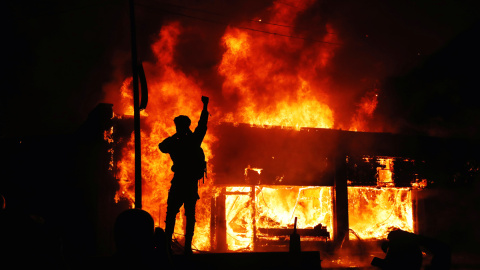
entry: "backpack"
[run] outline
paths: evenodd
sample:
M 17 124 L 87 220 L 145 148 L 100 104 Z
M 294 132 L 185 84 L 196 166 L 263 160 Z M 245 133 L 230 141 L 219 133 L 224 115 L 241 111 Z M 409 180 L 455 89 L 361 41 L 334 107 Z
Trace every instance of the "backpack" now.
M 199 180 L 205 177 L 207 167 L 207 163 L 205 159 L 205 155 L 203 149 L 200 147 L 198 147 L 194 154 L 194 167 L 192 168 L 192 172 L 196 179 L 197 180 Z

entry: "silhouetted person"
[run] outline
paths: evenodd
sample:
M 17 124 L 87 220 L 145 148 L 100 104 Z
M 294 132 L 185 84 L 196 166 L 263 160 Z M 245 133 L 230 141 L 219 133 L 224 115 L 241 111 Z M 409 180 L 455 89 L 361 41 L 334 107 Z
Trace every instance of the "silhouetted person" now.
M 164 247 L 165 243 L 162 244 L 158 242 L 160 238 L 154 233 L 154 220 L 148 212 L 140 209 L 130 209 L 121 213 L 116 219 L 114 227 L 114 235 L 116 247 L 116 251 L 111 269 L 171 269 L 171 265 Z M 155 247 L 157 243 L 161 246 L 159 248 Z
M 433 253 L 432 260 L 428 269 L 449 269 L 451 265 L 451 259 L 450 248 L 445 244 L 433 239 L 401 230 L 395 230 L 390 232 L 387 238 L 390 241 L 383 243 L 382 248 L 386 255 L 385 259 L 381 259 L 376 257 L 373 259 L 371 264 L 382 269 L 407 269 L 412 270 L 421 269 L 422 263 L 422 255 L 421 246 Z
M 384 242 L 382 245 L 382 250 L 387 253 L 384 260 L 376 257 L 373 259 L 371 264 L 385 270 L 417 270 L 421 269 L 423 257 L 418 240 L 415 234 L 400 230 L 393 230 L 387 235 L 388 242 Z
M 401 230 L 394 230 L 389 233 L 387 238 L 389 242 L 386 258 L 385 258 L 390 264 L 388 269 L 407 269 L 412 270 L 421 269 L 422 263 L 422 252 L 417 238 L 415 234 Z
M 203 177 L 206 169 L 205 157 L 201 145 L 207 131 L 208 113 L 207 109 L 209 98 L 202 95 L 203 109 L 198 124 L 193 133 L 190 129 L 191 120 L 187 116 L 183 115 L 177 116 L 174 120 L 176 128 L 176 133 L 172 136 L 167 138 L 159 144 L 159 149 L 164 153 L 169 153 L 173 163 L 172 170 L 174 174 L 168 196 L 167 204 L 166 225 L 165 233 L 168 245 L 172 244 L 171 243 L 175 225 L 176 216 L 181 206 L 184 205 L 186 219 L 185 250 L 185 254 L 192 254 L 191 245 L 193 237 L 195 224 L 195 209 L 196 203 L 199 198 L 198 191 L 198 180 Z

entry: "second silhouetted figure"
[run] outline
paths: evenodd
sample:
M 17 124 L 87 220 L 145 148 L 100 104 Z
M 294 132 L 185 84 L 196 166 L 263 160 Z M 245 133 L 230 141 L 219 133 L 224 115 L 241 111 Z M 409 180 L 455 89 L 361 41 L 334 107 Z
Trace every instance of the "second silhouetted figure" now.
M 193 133 L 190 129 L 191 120 L 187 116 L 183 115 L 177 116 L 174 120 L 176 128 L 176 133 L 172 136 L 165 139 L 158 145 L 161 152 L 170 154 L 173 163 L 172 170 L 174 174 L 168 195 L 167 204 L 166 225 L 165 232 L 169 249 L 171 243 L 175 225 L 176 216 L 181 206 L 184 205 L 186 219 L 185 248 L 185 254 L 192 254 L 191 245 L 194 233 L 195 221 L 195 209 L 196 203 L 199 198 L 198 191 L 198 180 L 203 177 L 206 170 L 205 156 L 201 145 L 207 131 L 208 113 L 207 109 L 209 98 L 202 95 L 203 108 L 198 125 Z

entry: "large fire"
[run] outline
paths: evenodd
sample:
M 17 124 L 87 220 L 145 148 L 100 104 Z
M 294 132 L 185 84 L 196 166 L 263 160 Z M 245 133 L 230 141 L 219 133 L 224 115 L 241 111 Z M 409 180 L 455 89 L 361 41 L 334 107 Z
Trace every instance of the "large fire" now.
M 357 237 L 361 239 L 376 239 L 385 237 L 392 229 L 400 229 L 412 232 L 414 227 L 413 220 L 411 190 L 407 188 L 386 188 L 364 187 L 349 187 L 348 191 L 349 209 L 349 222 L 351 231 L 354 235 L 353 240 Z
M 227 191 L 241 191 L 247 193 L 242 195 L 234 194 L 226 196 L 226 204 L 227 244 L 229 250 L 253 250 L 254 234 L 254 230 L 258 232 L 256 238 L 268 240 L 278 240 L 280 236 L 272 236 L 268 234 L 268 229 L 283 228 L 293 228 L 293 219 L 298 216 L 298 228 L 307 228 L 314 229 L 314 227 L 320 224 L 326 227 L 328 231 L 332 231 L 333 226 L 332 205 L 332 187 L 296 186 L 255 186 L 255 192 L 253 201 L 250 193 L 253 187 L 232 187 L 227 189 Z M 261 233 L 263 228 L 266 233 Z
M 335 113 L 329 105 L 329 96 L 334 93 L 329 78 L 323 75 L 338 46 L 338 36 L 331 34 L 335 27 L 326 23 L 327 31 L 315 40 L 291 38 L 285 36 L 297 36 L 293 28 L 284 29 L 281 36 L 274 36 L 240 27 L 231 26 L 227 27 L 221 40 L 223 55 L 215 70 L 223 80 L 221 92 L 224 102 L 232 105 L 225 109 L 215 99 L 211 99 L 209 126 L 221 122 L 246 123 L 258 125 L 271 125 L 298 128 L 302 127 L 335 128 Z M 217 96 L 212 89 L 203 89 L 201 79 L 188 75 L 175 62 L 176 47 L 184 29 L 179 21 L 164 24 L 151 48 L 156 57 L 156 63 L 144 63 L 149 89 L 149 103 L 147 109 L 141 113 L 142 169 L 143 209 L 152 214 L 156 225 L 164 228 L 167 195 L 173 175 L 170 169 L 172 163 L 169 156 L 158 151 L 158 143 L 175 133 L 173 118 L 179 114 L 188 115 L 192 120 L 192 129 L 196 126 L 202 107 L 200 96 Z M 256 228 L 274 227 L 279 228 L 292 227 L 294 217 L 298 217 L 298 228 L 311 228 L 322 223 L 329 232 L 333 232 L 332 201 L 332 187 L 289 186 L 255 186 L 255 214 Z M 239 195 L 226 196 L 227 242 L 230 250 L 250 249 L 253 239 L 251 197 Z M 210 235 L 211 199 L 217 191 L 212 185 L 216 170 L 210 163 L 207 167 L 208 177 L 204 183 L 199 183 L 200 200 L 197 204 L 195 234 L 192 246 L 199 250 L 211 249 Z M 386 221 L 399 204 L 408 205 L 410 193 L 406 190 L 396 190 L 383 193 L 368 189 L 364 192 L 357 189 L 349 189 L 349 195 L 354 219 L 372 218 L 360 215 L 356 207 L 379 207 L 378 199 L 394 203 L 393 209 L 381 209 L 382 215 L 375 218 L 389 226 L 397 226 Z M 122 151 L 122 159 L 117 162 L 117 175 L 120 185 L 116 200 L 126 199 L 134 206 L 134 133 Z M 297 14 L 306 10 L 314 1 L 295 1 L 295 9 L 276 1 L 267 10 L 270 21 L 293 26 Z M 361 100 L 361 104 L 353 104 L 359 108 L 352 118 L 350 130 L 363 131 L 368 118 L 372 115 L 377 103 L 378 89 L 374 89 Z M 117 115 L 133 115 L 131 78 L 126 78 L 121 89 L 122 104 L 114 105 Z M 208 162 L 215 154 L 211 150 L 216 140 L 221 140 L 209 129 L 202 146 Z M 182 241 L 185 225 L 183 207 L 176 221 L 175 237 Z M 370 231 L 378 229 L 358 223 L 351 228 L 362 237 L 374 237 Z M 277 32 L 276 25 L 266 25 L 264 31 Z M 407 224 L 399 224 L 400 228 L 412 231 L 412 226 L 409 220 Z M 238 187 L 237 189 L 251 191 L 251 187 Z

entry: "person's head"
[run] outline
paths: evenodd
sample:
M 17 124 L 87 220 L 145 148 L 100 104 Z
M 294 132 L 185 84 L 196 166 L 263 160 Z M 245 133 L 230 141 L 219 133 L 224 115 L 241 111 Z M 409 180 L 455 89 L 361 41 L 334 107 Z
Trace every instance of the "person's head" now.
M 180 116 L 175 117 L 174 121 L 176 128 L 177 133 L 185 133 L 190 130 L 190 127 L 191 121 L 188 116 L 182 115 L 178 115 Z
M 114 227 L 114 234 L 117 250 L 119 253 L 138 253 L 153 248 L 154 232 L 154 220 L 148 212 L 140 209 L 130 209 L 121 213 L 117 218 Z

